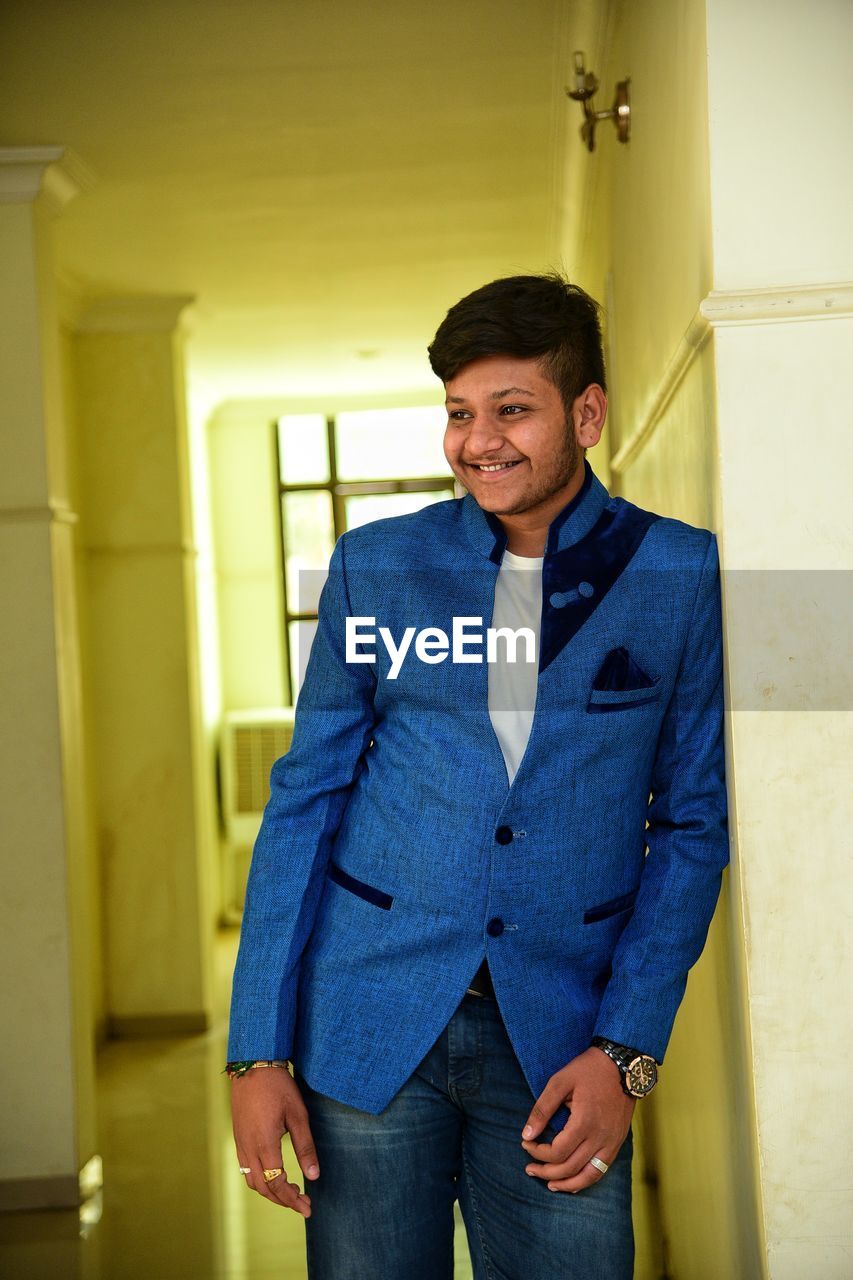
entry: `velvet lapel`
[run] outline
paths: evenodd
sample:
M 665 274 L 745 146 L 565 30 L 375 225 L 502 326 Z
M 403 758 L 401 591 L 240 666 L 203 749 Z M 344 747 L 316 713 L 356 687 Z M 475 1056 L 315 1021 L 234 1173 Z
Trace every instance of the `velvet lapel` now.
M 543 597 L 540 648 L 540 673 L 551 663 L 590 617 L 632 559 L 647 532 L 658 516 L 627 503 L 612 504 L 612 499 L 591 530 L 578 543 L 545 556 L 543 567 Z

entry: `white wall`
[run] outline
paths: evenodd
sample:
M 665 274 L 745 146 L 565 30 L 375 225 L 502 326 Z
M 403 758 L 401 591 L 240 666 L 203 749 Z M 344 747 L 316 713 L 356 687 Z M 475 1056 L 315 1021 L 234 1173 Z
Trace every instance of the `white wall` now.
M 848 994 L 853 988 L 851 829 L 853 825 L 853 700 L 844 679 L 850 664 L 850 570 L 853 566 L 849 481 L 853 468 L 850 354 L 853 344 L 853 253 L 849 212 L 853 199 L 849 120 L 853 111 L 849 55 L 853 42 L 853 7 L 846 0 L 708 1 L 709 118 L 715 277 L 705 311 L 715 328 L 723 552 L 727 576 L 732 743 L 737 776 L 739 852 L 767 1267 L 772 1280 L 841 1279 L 851 1276 L 853 1200 L 849 1175 L 853 1119 L 846 1065 L 853 1057 L 853 1031 Z
M 853 244 L 850 233 L 850 201 L 853 194 L 853 169 L 849 163 L 851 98 L 850 49 L 853 38 L 853 6 L 845 0 L 708 0 L 708 71 L 710 87 L 710 148 L 716 289 L 736 289 L 849 280 L 853 274 Z

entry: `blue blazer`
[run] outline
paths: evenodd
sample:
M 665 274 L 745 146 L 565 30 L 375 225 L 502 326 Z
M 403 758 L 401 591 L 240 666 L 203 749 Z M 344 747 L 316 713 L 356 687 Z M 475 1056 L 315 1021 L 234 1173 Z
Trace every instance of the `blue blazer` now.
M 320 600 L 318 625 L 297 702 L 292 748 L 271 767 L 271 791 L 252 856 L 231 1006 L 227 1059 L 290 1058 L 315 1090 L 374 1114 L 384 1109 L 442 1032 L 485 954 L 505 1025 L 533 1096 L 598 1033 L 663 1059 L 689 970 L 702 951 L 728 857 L 723 731 L 722 656 L 718 555 L 714 534 L 611 497 L 586 463 L 583 487 L 550 523 L 545 551 L 537 697 L 530 739 L 512 784 L 489 716 L 486 648 L 467 644 L 481 662 L 421 661 L 412 646 L 395 679 L 378 628 L 387 627 L 398 644 L 406 627 L 438 627 L 451 637 L 454 617 L 478 618 L 488 628 L 506 535 L 499 520 L 468 495 L 349 530 L 336 543 Z M 373 663 L 346 662 L 346 615 L 376 619 L 359 629 L 377 633 Z M 560 1106 L 552 1125 L 561 1128 L 569 1112 Z

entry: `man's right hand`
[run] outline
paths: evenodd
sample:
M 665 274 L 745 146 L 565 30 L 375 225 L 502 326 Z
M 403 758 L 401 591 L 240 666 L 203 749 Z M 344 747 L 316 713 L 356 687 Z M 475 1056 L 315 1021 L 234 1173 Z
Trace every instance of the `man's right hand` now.
M 244 1175 L 249 1186 L 274 1203 L 289 1207 L 308 1218 L 311 1212 L 310 1197 L 295 1183 L 288 1183 L 286 1170 L 270 1183 L 263 1179 L 263 1169 L 283 1168 L 281 1141 L 284 1134 L 289 1133 L 294 1151 L 306 1179 L 315 1180 L 319 1175 L 319 1164 L 309 1125 L 307 1111 L 298 1086 L 286 1068 L 274 1066 L 252 1069 L 231 1080 L 231 1104 L 233 1133 L 240 1166 L 251 1168 L 251 1172 Z

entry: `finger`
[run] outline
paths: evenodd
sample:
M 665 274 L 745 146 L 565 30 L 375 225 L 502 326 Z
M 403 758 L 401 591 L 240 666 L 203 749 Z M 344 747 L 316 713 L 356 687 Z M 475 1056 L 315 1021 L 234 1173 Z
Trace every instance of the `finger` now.
M 258 1155 L 249 1161 L 252 1168 L 252 1180 L 253 1188 L 266 1198 L 274 1202 L 293 1209 L 304 1216 L 310 1215 L 310 1198 L 301 1191 L 297 1184 L 292 1184 L 288 1182 L 279 1144 L 277 1148 L 273 1146 L 263 1147 Z M 269 1183 L 263 1176 L 263 1169 L 282 1168 L 282 1173 Z
M 248 1181 L 251 1174 L 250 1160 L 246 1153 L 238 1147 L 237 1150 L 238 1166 L 242 1176 Z
M 263 1177 L 263 1163 L 259 1157 L 251 1156 L 248 1162 L 251 1172 L 245 1177 L 249 1186 L 262 1197 L 279 1204 L 282 1203 L 272 1191 L 272 1184 L 268 1184 Z
M 544 1181 L 565 1180 L 576 1176 L 582 1172 L 592 1156 L 596 1155 L 601 1145 L 598 1141 L 591 1139 L 586 1141 L 572 1153 L 571 1157 L 563 1161 L 555 1161 L 538 1164 L 534 1163 L 526 1166 L 525 1172 Z
M 587 1161 L 581 1171 L 574 1176 L 566 1178 L 550 1180 L 546 1185 L 552 1190 L 577 1193 L 595 1184 L 608 1175 Z M 592 1153 L 609 1165 L 613 1163 L 618 1153 L 618 1149 L 607 1154 L 602 1150 Z
M 296 1158 L 306 1178 L 315 1180 L 320 1174 L 319 1161 L 310 1128 L 307 1110 L 289 1106 L 287 1116 L 290 1139 Z
M 250 1189 L 256 1192 L 264 1198 L 270 1199 L 271 1197 L 265 1187 L 264 1181 L 260 1169 L 260 1161 L 250 1157 L 248 1164 L 250 1172 L 245 1175 L 246 1182 Z
M 535 1138 L 541 1132 L 561 1103 L 568 1101 L 565 1086 L 553 1076 L 535 1102 L 522 1131 L 522 1138 L 527 1139 Z
M 522 1140 L 521 1145 L 530 1157 L 540 1160 L 561 1161 L 566 1159 L 590 1136 L 580 1116 L 573 1116 L 551 1142 L 538 1142 L 534 1140 Z
M 306 1209 L 310 1212 L 310 1199 L 296 1183 L 289 1182 L 283 1164 L 280 1141 L 274 1146 L 261 1149 L 260 1155 L 262 1162 L 262 1179 L 263 1169 L 282 1168 L 282 1173 L 274 1179 L 265 1183 L 265 1187 L 278 1202 L 305 1214 Z
M 286 1196 L 288 1184 L 281 1148 L 281 1140 L 279 1136 L 276 1141 L 261 1145 L 257 1155 L 261 1168 L 261 1181 L 270 1198 L 276 1200 L 280 1203 L 286 1203 Z M 267 1181 L 263 1176 L 263 1171 L 277 1168 L 282 1168 L 282 1173 L 272 1181 Z
M 309 1199 L 300 1190 L 297 1184 L 289 1183 L 285 1171 L 272 1181 L 268 1182 L 263 1178 L 263 1168 L 277 1168 L 281 1165 L 269 1165 L 265 1162 L 252 1160 L 251 1185 L 261 1196 L 282 1207 L 288 1207 L 306 1217 L 310 1216 L 311 1208 Z
M 564 1129 L 550 1142 L 537 1142 L 533 1140 L 522 1140 L 521 1144 L 525 1151 L 530 1157 L 542 1160 L 566 1158 L 584 1137 L 583 1133 L 577 1133 L 575 1126 L 567 1133 Z

